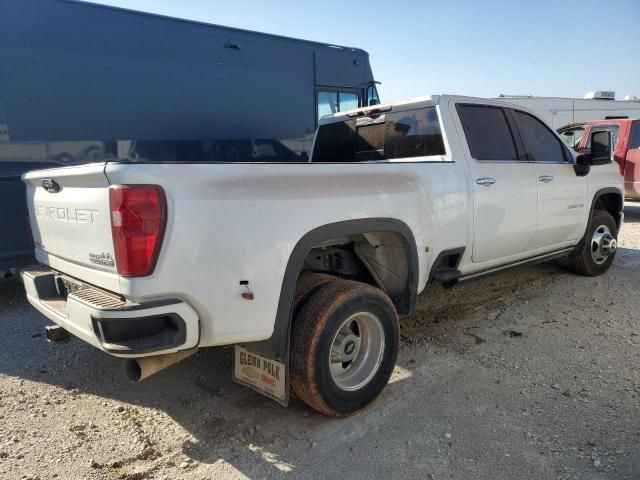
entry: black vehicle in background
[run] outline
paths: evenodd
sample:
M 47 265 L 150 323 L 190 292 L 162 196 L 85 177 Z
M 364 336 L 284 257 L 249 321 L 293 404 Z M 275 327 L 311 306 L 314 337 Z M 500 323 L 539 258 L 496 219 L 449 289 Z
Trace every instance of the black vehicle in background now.
M 25 193 L 19 177 L 28 170 L 111 160 L 143 159 L 151 154 L 166 161 L 238 162 L 307 161 L 318 119 L 325 115 L 379 103 L 367 52 L 360 49 L 308 41 L 68 0 L 0 0 L 0 270 L 31 263 L 33 250 L 27 220 Z
M 0 237 L 0 271 L 25 266 L 34 262 L 34 248 L 29 230 L 28 215 L 25 199 L 25 186 L 21 180 L 21 174 L 31 169 L 42 168 L 43 164 L 33 163 L 3 162 L 0 166 L 0 223 L 2 227 Z

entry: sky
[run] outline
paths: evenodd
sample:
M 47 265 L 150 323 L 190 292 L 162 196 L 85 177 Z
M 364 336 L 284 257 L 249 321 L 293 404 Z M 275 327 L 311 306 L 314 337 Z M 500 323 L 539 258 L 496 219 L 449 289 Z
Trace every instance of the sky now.
M 423 95 L 450 93 L 493 98 L 501 93 L 582 98 L 587 91 L 614 90 L 618 100 L 629 94 L 640 96 L 640 0 L 448 0 L 444 1 L 414 0 L 377 1 L 231 0 L 94 0 L 94 2 L 210 23 L 359 48 L 368 51 L 375 78 L 383 84 L 378 88 L 384 102 Z

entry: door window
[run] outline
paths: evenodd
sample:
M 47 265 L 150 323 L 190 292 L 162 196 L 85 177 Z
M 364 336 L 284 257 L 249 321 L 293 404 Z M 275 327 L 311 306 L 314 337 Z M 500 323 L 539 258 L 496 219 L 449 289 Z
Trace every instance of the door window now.
M 619 125 L 594 125 L 591 130 L 589 137 L 587 140 L 586 148 L 591 148 L 591 135 L 595 132 L 606 131 L 610 131 L 612 136 L 612 142 L 614 151 L 619 137 Z
M 458 104 L 457 108 L 472 157 L 478 160 L 484 161 L 507 160 L 518 160 L 518 157 L 512 133 L 503 108 L 489 106 L 465 104 Z
M 562 144 L 548 127 L 544 125 L 541 121 L 529 114 L 517 110 L 513 112 L 515 120 L 527 154 L 528 160 L 536 162 L 549 162 L 558 163 L 567 161 L 563 149 Z
M 380 101 L 378 93 L 376 87 L 372 83 L 367 89 L 367 100 L 366 104 L 367 106 L 371 106 L 380 104 Z

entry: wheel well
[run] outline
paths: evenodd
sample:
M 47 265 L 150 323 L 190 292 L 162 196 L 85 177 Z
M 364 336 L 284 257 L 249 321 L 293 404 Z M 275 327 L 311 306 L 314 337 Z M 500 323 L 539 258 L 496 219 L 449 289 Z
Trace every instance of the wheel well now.
M 615 221 L 618 229 L 620 228 L 621 222 L 621 214 L 623 207 L 623 200 L 621 194 L 612 192 L 608 193 L 605 193 L 596 198 L 594 209 L 603 210 L 611 214 Z
M 379 287 L 389 295 L 399 314 L 405 315 L 410 313 L 413 307 L 415 295 L 410 292 L 417 287 L 412 285 L 412 271 L 413 267 L 410 250 L 405 239 L 398 232 L 383 232 L 358 233 L 326 240 L 313 246 L 305 258 L 302 270 L 329 273 L 341 277 L 353 279 Z

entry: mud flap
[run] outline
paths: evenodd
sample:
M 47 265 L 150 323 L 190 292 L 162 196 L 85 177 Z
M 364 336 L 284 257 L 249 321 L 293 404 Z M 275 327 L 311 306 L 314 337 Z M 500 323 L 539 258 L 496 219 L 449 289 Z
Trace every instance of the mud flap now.
M 234 356 L 232 378 L 234 382 L 248 387 L 272 399 L 286 407 L 289 402 L 289 389 L 288 354 L 283 358 L 269 353 L 268 342 L 257 342 L 234 346 Z

